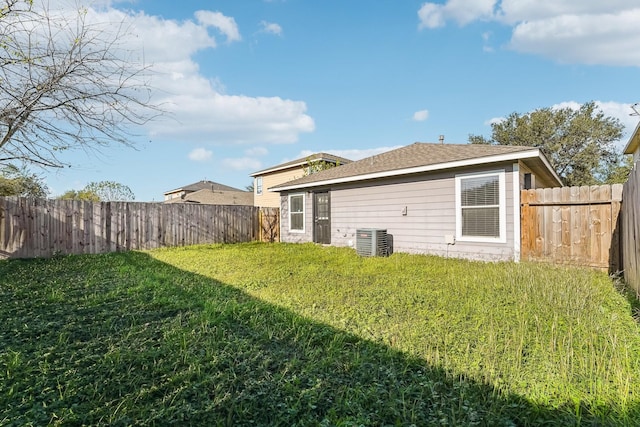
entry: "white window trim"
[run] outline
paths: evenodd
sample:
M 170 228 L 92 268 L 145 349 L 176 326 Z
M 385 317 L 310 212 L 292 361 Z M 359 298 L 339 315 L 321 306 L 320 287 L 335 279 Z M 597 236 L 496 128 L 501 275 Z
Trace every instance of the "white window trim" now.
M 500 170 L 496 170 L 479 173 L 459 174 L 455 175 L 455 196 L 456 218 L 456 240 L 464 242 L 502 243 L 506 243 L 506 179 L 505 180 L 506 173 L 504 169 Z M 489 237 L 462 236 L 462 217 L 461 194 L 461 182 L 463 179 L 484 177 L 489 176 L 498 176 L 499 188 L 499 237 L 495 238 Z
M 288 229 L 290 233 L 301 233 L 301 234 L 306 232 L 306 193 L 297 193 L 293 194 L 288 194 Z M 303 221 L 303 225 L 302 230 L 293 230 L 291 227 L 291 197 L 302 196 L 302 205 L 303 209 L 302 211 Z
M 258 195 L 262 195 L 263 191 L 263 179 L 260 175 L 260 177 L 256 177 L 256 183 L 255 188 L 257 196 Z

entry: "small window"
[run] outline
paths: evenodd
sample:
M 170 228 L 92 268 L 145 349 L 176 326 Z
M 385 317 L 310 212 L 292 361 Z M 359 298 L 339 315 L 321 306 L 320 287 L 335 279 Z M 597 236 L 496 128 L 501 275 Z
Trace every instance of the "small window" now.
M 506 205 L 504 183 L 506 174 L 502 171 L 483 174 L 465 175 L 456 176 L 456 229 L 459 240 L 478 241 L 506 241 Z
M 289 196 L 289 231 L 294 232 L 305 232 L 305 223 L 304 219 L 305 211 L 305 199 L 304 194 L 294 194 Z
M 524 176 L 524 189 L 527 190 L 532 189 L 532 174 L 530 173 L 525 173 Z
M 263 185 L 262 181 L 262 177 L 256 177 L 256 193 L 257 195 L 261 195 L 263 190 L 262 189 Z

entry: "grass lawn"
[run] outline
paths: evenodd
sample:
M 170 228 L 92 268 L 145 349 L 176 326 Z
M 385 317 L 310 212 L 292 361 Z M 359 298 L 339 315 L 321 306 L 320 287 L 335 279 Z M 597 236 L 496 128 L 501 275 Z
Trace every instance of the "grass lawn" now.
M 635 425 L 640 419 L 640 328 L 631 316 L 631 306 L 605 274 L 586 270 L 525 263 L 490 264 L 402 254 L 384 258 L 359 258 L 353 250 L 312 245 L 254 244 L 204 246 L 92 256 L 58 257 L 46 260 L 0 260 L 0 425 L 280 425 L 284 426 L 431 425 Z

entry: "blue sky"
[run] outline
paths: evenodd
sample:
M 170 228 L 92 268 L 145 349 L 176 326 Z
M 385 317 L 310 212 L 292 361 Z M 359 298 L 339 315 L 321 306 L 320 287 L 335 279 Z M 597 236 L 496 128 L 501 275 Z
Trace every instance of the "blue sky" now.
M 139 201 L 160 201 L 164 192 L 203 179 L 243 188 L 252 183 L 249 173 L 322 150 L 355 159 L 416 142 L 436 142 L 442 133 L 447 143 L 467 143 L 469 134 L 491 135 L 490 122 L 513 112 L 525 113 L 541 107 L 574 106 L 594 100 L 606 114 L 619 118 L 627 128 L 621 149 L 639 118 L 631 116 L 631 104 L 640 101 L 637 90 L 640 62 L 640 0 L 452 0 L 436 2 L 405 0 L 241 0 L 162 0 L 104 1 L 87 3 L 93 21 L 127 22 L 130 29 L 130 50 L 143 53 L 153 72 L 151 79 L 155 102 L 162 102 L 168 114 L 135 131 L 134 148 L 112 145 L 97 152 L 71 151 L 60 157 L 72 167 L 43 173 L 53 196 L 82 187 L 90 181 L 112 180 L 130 186 Z

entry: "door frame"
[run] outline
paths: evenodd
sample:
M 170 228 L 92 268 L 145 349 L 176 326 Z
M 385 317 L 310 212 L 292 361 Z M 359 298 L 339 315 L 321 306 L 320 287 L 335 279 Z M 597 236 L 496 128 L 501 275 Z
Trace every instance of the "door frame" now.
M 313 192 L 313 224 L 312 239 L 314 243 L 331 244 L 331 199 L 330 190 L 322 191 Z M 317 203 L 317 196 L 321 194 L 327 194 L 327 214 L 328 216 L 326 220 L 328 229 L 327 230 L 327 241 L 320 241 L 319 233 L 320 227 L 318 223 L 319 220 L 317 216 L 318 212 Z

